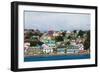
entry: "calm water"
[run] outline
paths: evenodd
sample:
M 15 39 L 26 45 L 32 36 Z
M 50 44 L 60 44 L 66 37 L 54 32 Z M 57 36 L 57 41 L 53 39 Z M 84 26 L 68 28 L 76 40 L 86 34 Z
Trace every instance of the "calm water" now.
M 82 55 L 67 55 L 53 56 L 41 56 L 35 57 L 37 56 L 32 56 L 24 57 L 24 62 L 28 62 L 37 61 L 44 61 L 57 60 L 67 60 L 80 59 L 89 59 L 90 58 L 90 54 L 86 54 Z

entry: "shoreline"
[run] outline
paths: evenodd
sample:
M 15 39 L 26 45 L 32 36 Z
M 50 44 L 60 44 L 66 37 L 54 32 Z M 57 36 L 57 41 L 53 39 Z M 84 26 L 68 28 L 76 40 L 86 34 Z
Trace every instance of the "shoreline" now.
M 71 56 L 84 55 L 89 55 L 91 53 L 79 53 L 75 54 L 51 54 L 39 55 L 27 55 L 23 57 L 41 57 L 54 56 Z

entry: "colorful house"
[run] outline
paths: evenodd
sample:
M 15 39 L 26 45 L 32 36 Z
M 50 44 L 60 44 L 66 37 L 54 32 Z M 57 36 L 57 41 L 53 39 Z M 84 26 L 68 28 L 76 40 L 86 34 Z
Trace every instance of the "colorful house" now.
M 42 45 L 43 49 L 43 52 L 46 53 L 52 53 L 53 51 L 54 50 L 47 45 L 45 44 Z
M 70 53 L 68 54 L 73 53 L 71 54 L 75 53 L 79 53 L 79 47 L 74 45 L 70 45 L 66 47 L 67 49 L 67 53 Z
M 39 36 L 33 36 L 29 39 L 32 41 L 37 41 L 39 38 Z
M 55 47 L 56 45 L 54 40 L 49 40 L 48 43 L 45 43 L 50 47 Z

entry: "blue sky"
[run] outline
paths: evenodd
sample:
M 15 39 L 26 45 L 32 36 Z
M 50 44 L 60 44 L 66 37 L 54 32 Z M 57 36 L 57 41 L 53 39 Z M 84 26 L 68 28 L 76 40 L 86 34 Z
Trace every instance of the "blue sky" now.
M 56 31 L 63 30 L 67 30 L 71 31 L 76 30 L 90 30 L 90 16 L 92 15 L 88 14 L 82 14 L 76 13 L 78 14 L 74 13 L 62 13 L 48 12 L 43 12 L 29 11 L 24 11 L 24 16 L 25 14 L 24 18 L 24 22 L 25 24 L 24 25 L 25 29 L 39 29 L 41 31 L 56 30 Z

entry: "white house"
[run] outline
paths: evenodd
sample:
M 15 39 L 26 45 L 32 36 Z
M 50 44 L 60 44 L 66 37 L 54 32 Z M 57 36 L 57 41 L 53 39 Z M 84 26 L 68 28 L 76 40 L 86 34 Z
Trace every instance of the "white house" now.
M 84 50 L 84 46 L 81 42 L 80 44 L 77 44 L 77 45 L 79 48 L 79 50 Z
M 30 45 L 30 44 L 31 43 L 27 42 L 25 43 L 24 44 L 24 52 L 27 52 L 28 48 L 29 50 Z
M 45 44 L 42 45 L 43 48 L 43 52 L 48 53 L 52 53 L 53 51 L 54 50 L 47 45 Z

